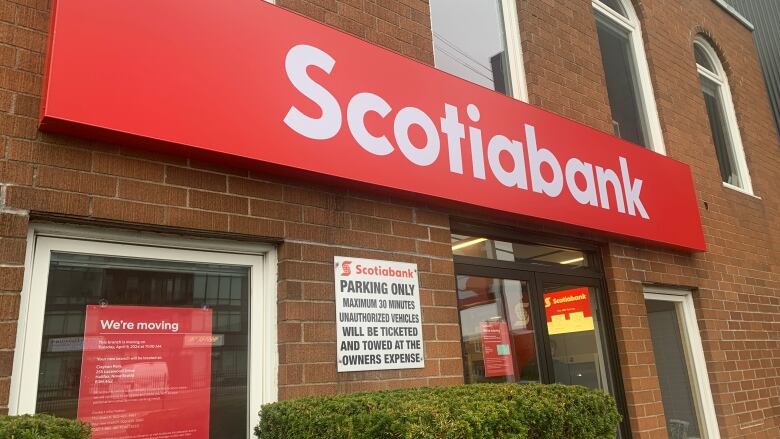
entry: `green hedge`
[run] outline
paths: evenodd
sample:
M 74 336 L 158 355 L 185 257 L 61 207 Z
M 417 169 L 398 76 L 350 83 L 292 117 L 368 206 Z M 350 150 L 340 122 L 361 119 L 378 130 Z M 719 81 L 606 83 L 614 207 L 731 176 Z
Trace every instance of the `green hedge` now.
M 424 388 L 323 397 L 310 397 L 265 405 L 260 414 L 260 423 L 255 430 L 256 436 L 261 439 L 467 439 L 495 438 L 520 439 L 614 439 L 617 426 L 621 419 L 612 397 L 600 391 L 589 390 L 584 387 L 557 385 L 477 384 L 450 387 Z
M 89 426 L 78 421 L 54 417 L 49 415 L 39 414 L 35 415 L 13 416 L 0 416 L 0 438 L 5 439 L 89 439 L 91 434 L 91 430 Z

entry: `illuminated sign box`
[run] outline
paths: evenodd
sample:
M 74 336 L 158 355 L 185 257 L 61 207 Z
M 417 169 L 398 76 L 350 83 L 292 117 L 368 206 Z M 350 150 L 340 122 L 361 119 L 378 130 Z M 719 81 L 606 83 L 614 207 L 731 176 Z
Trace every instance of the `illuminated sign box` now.
M 255 0 L 173 0 L 162 2 L 150 0 L 60 0 L 55 2 L 41 122 L 42 130 L 190 154 L 209 154 L 247 168 L 392 193 L 431 203 L 574 226 L 580 229 L 697 251 L 706 249 L 689 166 L 599 131 L 468 82 L 270 4 Z

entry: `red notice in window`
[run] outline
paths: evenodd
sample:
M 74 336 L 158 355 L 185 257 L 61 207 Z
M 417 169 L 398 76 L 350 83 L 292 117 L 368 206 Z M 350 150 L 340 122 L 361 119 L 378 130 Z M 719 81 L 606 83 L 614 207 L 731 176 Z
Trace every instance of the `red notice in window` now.
M 508 328 L 506 322 L 481 322 L 481 335 L 483 347 L 483 359 L 485 370 L 485 377 L 511 376 L 514 372 Z
M 78 411 L 78 418 L 91 424 L 93 428 L 92 439 L 151 439 L 174 438 L 209 439 L 212 326 L 212 312 L 207 309 L 122 306 L 102 306 L 88 305 L 86 315 Z

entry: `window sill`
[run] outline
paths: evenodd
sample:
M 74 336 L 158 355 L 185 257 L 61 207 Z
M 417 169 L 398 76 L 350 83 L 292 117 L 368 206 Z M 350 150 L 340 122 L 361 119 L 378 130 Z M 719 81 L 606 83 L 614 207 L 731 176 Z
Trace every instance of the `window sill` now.
M 733 185 L 726 182 L 722 182 L 723 187 L 736 191 L 754 198 L 759 200 L 763 199 L 762 198 L 745 189 Z

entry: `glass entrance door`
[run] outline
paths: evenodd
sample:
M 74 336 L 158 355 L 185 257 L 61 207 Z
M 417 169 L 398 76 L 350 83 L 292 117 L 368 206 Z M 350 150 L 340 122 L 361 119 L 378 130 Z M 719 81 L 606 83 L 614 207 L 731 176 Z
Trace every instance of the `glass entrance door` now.
M 540 381 L 536 347 L 534 334 L 535 320 L 532 316 L 529 293 L 530 285 L 529 279 L 514 279 L 465 274 L 459 274 L 457 278 L 459 307 L 463 348 L 465 381 L 469 383 L 490 382 L 536 382 Z
M 580 385 L 590 388 L 598 388 L 609 392 L 604 350 L 602 344 L 601 324 L 599 317 L 598 288 L 577 283 L 543 282 L 544 309 L 548 341 L 551 357 L 552 381 L 560 384 Z
M 611 342 L 614 338 L 604 295 L 604 282 L 597 247 L 579 243 L 572 244 L 544 237 L 535 242 L 507 239 L 515 233 L 507 232 L 499 239 L 497 230 L 469 225 L 470 234 L 452 234 L 462 341 L 464 377 L 466 383 L 494 382 L 539 383 L 558 383 L 604 390 L 617 398 L 619 410 L 626 420 L 621 383 L 618 379 L 617 362 Z M 619 437 L 628 437 L 627 422 L 620 426 Z
M 457 277 L 458 297 L 463 348 L 465 381 L 469 383 L 492 382 L 551 382 L 595 388 L 610 391 L 599 317 L 598 288 L 590 283 L 570 279 L 526 272 L 498 272 L 491 276 L 472 268 L 462 267 Z M 553 283 L 545 279 L 557 279 Z

